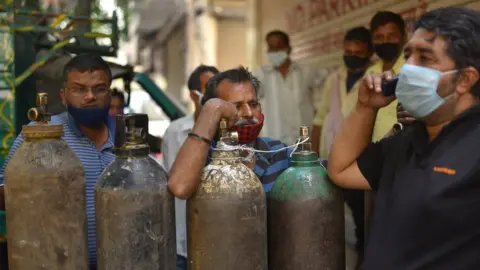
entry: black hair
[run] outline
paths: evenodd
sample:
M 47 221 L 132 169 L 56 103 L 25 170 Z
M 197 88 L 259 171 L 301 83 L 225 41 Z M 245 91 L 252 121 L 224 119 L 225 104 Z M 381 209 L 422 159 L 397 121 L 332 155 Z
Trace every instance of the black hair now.
M 374 33 L 379 27 L 384 25 L 388 23 L 392 23 L 396 25 L 399 29 L 402 35 L 406 37 L 406 28 L 404 19 L 398 14 L 390 11 L 379 11 L 381 12 L 376 13 L 372 19 L 371 18 L 370 27 L 371 33 Z
M 225 80 L 234 83 L 243 83 L 248 82 L 252 84 L 257 95 L 260 86 L 260 82 L 246 67 L 240 66 L 237 68 L 228 70 L 221 72 L 217 74 L 208 81 L 207 88 L 203 98 L 201 102 L 202 106 L 204 104 L 209 100 L 217 97 L 217 88 L 220 83 Z
M 187 85 L 189 90 L 191 91 L 195 90 L 199 90 L 201 89 L 201 85 L 200 77 L 203 73 L 208 72 L 212 72 L 213 74 L 217 74 L 220 72 L 219 71 L 216 67 L 212 66 L 200 65 L 192 72 L 188 79 L 188 81 Z
M 268 39 L 272 36 L 278 35 L 279 36 L 283 38 L 286 44 L 286 45 L 290 46 L 290 39 L 288 34 L 282 31 L 278 30 L 272 30 L 274 31 L 270 31 L 266 36 L 266 40 L 268 43 Z
M 373 45 L 371 35 L 369 30 L 365 27 L 361 26 L 362 27 L 356 27 L 351 29 L 347 32 L 345 36 L 344 41 L 359 41 L 367 44 L 367 45 L 369 49 L 373 49 Z
M 96 54 L 84 53 L 86 54 L 81 54 L 77 55 L 68 61 L 64 68 L 63 72 L 63 76 L 65 83 L 68 78 L 68 74 L 74 70 L 82 72 L 89 71 L 95 71 L 100 70 L 106 72 L 109 78 L 109 82 L 113 81 L 112 80 L 112 73 L 108 64 L 104 61 L 102 57 Z
M 112 98 L 114 97 L 118 97 L 122 102 L 123 106 L 125 106 L 125 98 L 124 93 L 115 88 L 113 88 L 111 92 L 111 96 Z
M 432 41 L 438 36 L 442 37 L 446 43 L 446 54 L 453 59 L 457 69 L 465 68 L 470 66 L 476 68 L 480 73 L 480 13 L 466 8 L 452 7 L 447 7 L 438 9 L 425 13 L 414 26 L 414 31 L 421 28 L 426 30 L 435 34 Z M 471 92 L 476 98 L 480 97 L 480 83 L 478 80 L 472 88 Z

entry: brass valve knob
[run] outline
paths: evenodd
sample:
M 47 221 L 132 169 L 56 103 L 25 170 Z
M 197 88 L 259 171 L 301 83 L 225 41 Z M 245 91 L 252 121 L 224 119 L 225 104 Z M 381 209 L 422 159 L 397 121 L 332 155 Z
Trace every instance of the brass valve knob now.
M 238 144 L 238 132 L 236 131 L 229 131 L 228 129 L 227 120 L 223 118 L 222 118 L 219 124 L 219 128 L 220 140 L 221 141 L 229 145 L 233 145 Z
M 38 93 L 36 99 L 36 103 L 37 107 L 32 108 L 28 110 L 27 115 L 29 119 L 29 120 L 38 122 L 43 123 L 47 123 L 51 120 L 51 115 L 48 111 L 48 94 L 46 93 Z

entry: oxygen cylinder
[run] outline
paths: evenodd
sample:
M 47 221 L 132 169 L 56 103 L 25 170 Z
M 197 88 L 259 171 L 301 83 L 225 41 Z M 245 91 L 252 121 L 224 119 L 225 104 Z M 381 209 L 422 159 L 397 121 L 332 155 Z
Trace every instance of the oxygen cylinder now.
M 308 127 L 302 126 L 300 130 L 300 139 L 302 143 L 292 155 L 292 166 L 283 172 L 276 180 L 271 190 L 267 195 L 268 211 L 269 267 L 276 270 L 317 270 L 321 269 L 338 270 L 345 270 L 345 239 L 343 194 L 340 189 L 328 180 L 326 171 L 320 163 L 318 155 L 311 150 Z
M 115 149 L 116 158 L 104 171 L 99 178 L 95 190 L 96 219 L 97 229 L 97 257 L 98 269 L 105 270 L 174 270 L 176 266 L 176 252 L 174 198 L 167 186 L 168 175 L 158 162 L 149 157 L 149 147 L 147 143 L 148 127 L 148 116 L 144 114 L 129 114 L 127 115 L 117 115 L 116 120 Z
M 88 270 L 88 258 L 86 228 L 85 191 L 85 172 L 81 163 L 77 156 L 61 138 L 64 134 L 63 125 L 49 125 L 50 115 L 47 111 L 47 94 L 41 93 L 37 95 L 37 108 L 33 108 L 28 111 L 28 118 L 37 124 L 24 126 L 21 133 L 24 139 L 23 144 L 19 147 L 6 166 L 4 174 L 5 183 L 6 215 L 8 238 L 9 270 L 39 269 L 52 270 L 69 270 L 73 269 Z
M 201 178 L 201 182 L 196 194 L 187 201 L 187 222 L 188 270 L 267 270 L 266 208 L 266 200 L 262 185 L 252 170 L 243 164 L 239 150 L 220 149 L 222 144 L 238 144 L 238 134 L 234 132 L 228 132 L 226 122 L 223 118 L 220 124 L 220 141 L 212 154 L 212 162 L 204 168 Z

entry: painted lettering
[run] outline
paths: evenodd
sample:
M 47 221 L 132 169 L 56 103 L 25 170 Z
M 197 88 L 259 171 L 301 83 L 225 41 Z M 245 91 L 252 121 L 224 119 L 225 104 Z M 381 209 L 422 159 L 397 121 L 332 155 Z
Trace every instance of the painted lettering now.
M 296 13 L 291 13 L 287 15 L 288 25 L 290 26 L 291 34 L 300 33 L 313 27 L 317 24 L 325 21 L 329 18 L 343 16 L 356 9 L 365 7 L 381 0 L 308 0 L 308 6 L 305 6 L 303 2 L 295 7 L 300 7 Z M 316 34 L 304 36 L 300 39 L 296 39 L 293 35 L 292 42 L 295 50 L 292 54 L 292 58 L 299 61 L 305 60 L 339 51 L 343 49 L 343 39 L 345 33 L 343 29 L 321 34 L 325 29 Z M 405 20 L 408 33 L 412 30 L 415 22 L 428 10 L 428 0 L 419 0 L 417 6 L 410 6 L 400 13 Z M 368 22 L 371 18 L 364 18 L 365 22 L 364 26 L 368 27 Z M 296 14 L 295 19 L 291 19 L 291 14 Z M 310 16 L 303 16 L 306 12 Z

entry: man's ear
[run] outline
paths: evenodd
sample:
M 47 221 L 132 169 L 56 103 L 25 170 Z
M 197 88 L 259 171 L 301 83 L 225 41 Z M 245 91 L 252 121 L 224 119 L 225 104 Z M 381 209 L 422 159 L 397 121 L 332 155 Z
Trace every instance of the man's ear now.
M 67 106 L 66 105 L 66 101 L 65 90 L 63 87 L 60 91 L 60 95 L 63 105 Z
M 475 84 L 479 81 L 480 77 L 480 75 L 476 68 L 472 67 L 468 67 L 460 71 L 461 73 L 457 81 L 457 86 L 456 90 L 458 94 L 465 94 L 471 91 L 471 90 Z
M 189 91 L 189 94 L 191 99 L 194 103 L 198 103 L 196 102 L 200 103 L 199 97 L 192 91 Z

